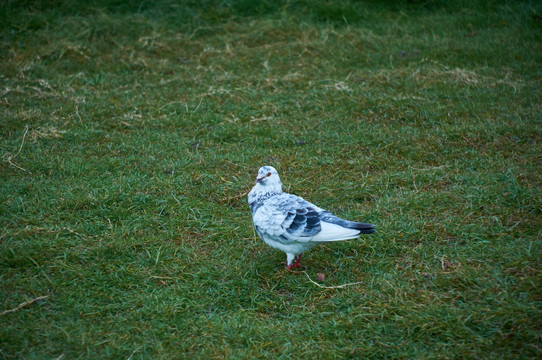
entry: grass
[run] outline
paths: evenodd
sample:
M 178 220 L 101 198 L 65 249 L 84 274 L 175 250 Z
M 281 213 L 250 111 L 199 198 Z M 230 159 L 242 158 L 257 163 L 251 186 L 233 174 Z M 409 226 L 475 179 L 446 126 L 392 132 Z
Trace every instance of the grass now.
M 494 358 L 527 359 L 542 356 L 541 226 L 542 9 L 536 1 L 344 1 L 165 1 L 145 2 L 104 0 L 74 1 L 7 1 L 0 5 L 0 143 L 1 161 L 0 311 L 13 310 L 0 315 L 0 358 L 83 358 L 112 359 L 231 358 Z M 302 271 L 288 272 L 283 269 L 284 254 L 265 245 L 254 233 L 245 195 L 252 185 L 258 168 L 267 163 L 278 168 L 286 189 L 344 217 L 378 224 L 378 232 L 363 239 L 318 247 L 305 256 Z M 356 285 L 332 289 L 315 286 L 318 272 L 326 275 L 322 286 Z

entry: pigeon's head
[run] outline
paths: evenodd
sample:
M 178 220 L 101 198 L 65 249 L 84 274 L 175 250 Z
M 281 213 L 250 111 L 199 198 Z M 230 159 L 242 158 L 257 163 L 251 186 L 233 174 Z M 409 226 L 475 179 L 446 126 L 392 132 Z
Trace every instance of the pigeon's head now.
M 269 187 L 273 188 L 278 187 L 279 191 L 281 188 L 281 182 L 277 171 L 274 167 L 266 165 L 260 168 L 255 183 L 265 187 Z

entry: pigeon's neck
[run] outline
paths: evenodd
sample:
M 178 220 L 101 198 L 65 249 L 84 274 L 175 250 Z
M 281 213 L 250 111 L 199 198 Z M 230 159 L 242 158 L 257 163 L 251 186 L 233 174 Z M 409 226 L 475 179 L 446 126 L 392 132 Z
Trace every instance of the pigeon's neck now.
M 248 196 L 248 202 L 251 208 L 252 209 L 256 209 L 260 203 L 273 196 L 278 195 L 282 193 L 282 188 L 280 183 L 273 186 L 268 186 L 270 185 L 265 186 L 261 184 L 257 183 L 249 193 Z

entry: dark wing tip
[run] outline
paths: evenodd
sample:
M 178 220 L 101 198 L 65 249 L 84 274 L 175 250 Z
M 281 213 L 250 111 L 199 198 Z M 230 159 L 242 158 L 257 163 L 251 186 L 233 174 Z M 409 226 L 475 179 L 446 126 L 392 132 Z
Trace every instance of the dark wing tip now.
M 376 232 L 376 229 L 372 228 L 366 228 L 362 229 L 358 229 L 360 232 L 360 234 L 371 234 Z
M 365 223 L 354 222 L 350 222 L 350 227 L 352 228 L 360 231 L 360 234 L 367 234 L 376 233 L 376 228 L 375 230 L 376 225 Z

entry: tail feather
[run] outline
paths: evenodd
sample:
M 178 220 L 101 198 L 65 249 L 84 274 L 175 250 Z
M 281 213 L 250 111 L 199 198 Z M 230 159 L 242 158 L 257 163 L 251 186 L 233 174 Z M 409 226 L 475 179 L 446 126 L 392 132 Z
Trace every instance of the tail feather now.
M 360 234 L 359 230 L 347 228 L 339 225 L 327 222 L 321 222 L 321 231 L 312 237 L 311 236 L 311 241 L 318 242 L 329 242 L 347 240 L 351 239 L 358 238 Z
M 370 234 L 376 232 L 375 225 L 366 223 L 347 221 L 348 222 L 348 226 L 346 227 L 350 228 L 355 229 L 360 231 L 360 234 Z
M 341 226 L 347 228 L 359 230 L 359 234 L 370 234 L 376 232 L 376 225 L 365 223 L 350 221 L 342 219 L 326 211 L 321 213 L 320 217 L 321 221 L 327 222 Z

